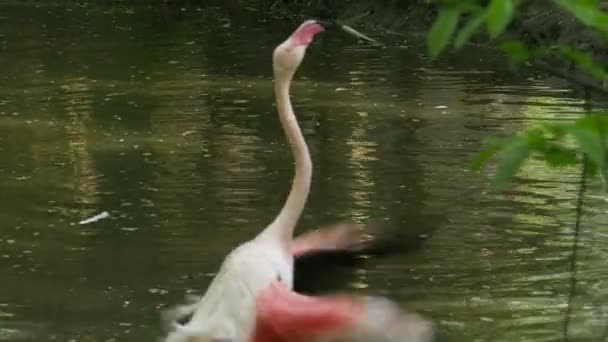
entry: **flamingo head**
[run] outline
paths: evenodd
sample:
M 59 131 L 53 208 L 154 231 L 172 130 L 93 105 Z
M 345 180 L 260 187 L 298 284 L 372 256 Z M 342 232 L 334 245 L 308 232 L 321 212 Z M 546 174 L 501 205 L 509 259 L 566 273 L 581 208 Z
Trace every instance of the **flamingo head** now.
M 293 75 L 304 57 L 306 48 L 313 40 L 315 35 L 325 30 L 325 28 L 318 22 L 314 20 L 308 20 L 303 23 L 292 33 L 290 37 L 276 48 L 273 55 L 273 68 L 276 75 Z

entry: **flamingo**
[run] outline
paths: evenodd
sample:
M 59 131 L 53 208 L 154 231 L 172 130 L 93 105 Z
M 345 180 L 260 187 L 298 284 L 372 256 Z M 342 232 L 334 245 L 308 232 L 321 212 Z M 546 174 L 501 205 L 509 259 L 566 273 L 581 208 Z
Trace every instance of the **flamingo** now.
M 396 304 L 385 298 L 344 295 L 310 296 L 299 294 L 293 290 L 294 258 L 319 252 L 354 248 L 363 240 L 357 225 L 340 224 L 307 233 L 297 238 L 293 238 L 294 230 L 304 208 L 310 191 L 312 172 L 312 164 L 309 152 L 292 107 L 289 92 L 291 81 L 314 37 L 326 29 L 319 21 L 309 20 L 304 22 L 282 43 L 276 47 L 273 54 L 274 88 L 279 118 L 295 160 L 295 173 L 291 189 L 284 205 L 274 220 L 253 239 L 237 247 L 225 258 L 218 273 L 203 296 L 191 303 L 179 306 L 167 312 L 166 318 L 170 323 L 170 331 L 166 337 L 165 342 L 212 342 L 365 341 L 399 341 L 424 342 L 432 340 L 433 328 L 430 322 L 418 315 L 401 310 Z

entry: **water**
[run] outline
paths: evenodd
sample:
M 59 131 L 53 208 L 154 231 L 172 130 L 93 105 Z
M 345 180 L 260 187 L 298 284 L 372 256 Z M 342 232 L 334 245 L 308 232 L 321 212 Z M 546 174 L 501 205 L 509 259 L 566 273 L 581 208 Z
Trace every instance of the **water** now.
M 283 40 L 294 25 L 276 20 L 262 20 L 261 13 L 225 8 L 171 12 L 134 9 L 4 6 L 0 12 L 0 44 L 2 66 L 0 92 L 0 341 L 149 341 L 159 336 L 159 308 L 181 302 L 185 293 L 203 291 L 225 254 L 240 242 L 249 239 L 273 218 L 288 192 L 293 162 L 273 108 L 270 55 L 275 44 Z M 506 192 L 493 191 L 486 176 L 470 172 L 469 165 L 484 138 L 535 125 L 540 121 L 568 119 L 581 112 L 581 101 L 568 91 L 540 79 L 515 75 L 493 52 L 472 48 L 436 63 L 426 60 L 419 35 L 385 50 L 361 46 L 343 35 L 326 33 L 310 48 L 293 87 L 295 106 L 315 163 L 312 195 L 301 223 L 302 229 L 338 221 L 375 222 L 398 228 L 405 243 L 424 233 L 429 237 L 420 248 L 392 257 L 371 260 L 346 277 L 338 290 L 386 295 L 434 320 L 452 341 L 552 341 L 561 338 L 570 282 L 568 270 L 580 169 L 549 171 L 538 161 L 529 162 Z M 605 203 L 591 191 L 586 198 L 571 338 L 596 341 L 604 329 L 608 312 L 608 236 Z M 110 217 L 85 226 L 77 222 L 106 211 Z

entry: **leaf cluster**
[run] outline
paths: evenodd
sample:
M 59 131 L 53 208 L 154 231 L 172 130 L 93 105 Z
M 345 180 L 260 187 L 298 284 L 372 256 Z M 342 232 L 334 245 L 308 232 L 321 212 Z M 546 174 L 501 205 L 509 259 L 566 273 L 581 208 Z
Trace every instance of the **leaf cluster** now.
M 588 115 L 571 123 L 547 124 L 531 129 L 525 130 L 509 138 L 492 138 L 473 162 L 473 168 L 479 170 L 494 156 L 498 156 L 499 160 L 494 177 L 494 184 L 499 187 L 504 186 L 509 179 L 518 172 L 522 165 L 528 158 L 536 156 L 542 158 L 551 167 L 561 167 L 580 163 L 582 156 L 589 162 L 588 170 L 591 174 L 606 173 L 606 133 L 608 129 L 608 114 Z M 427 36 L 427 44 L 429 55 L 435 59 L 452 43 L 455 49 L 459 49 L 472 39 L 475 34 L 485 33 L 491 40 L 496 39 L 506 32 L 522 6 L 534 1 L 512 0 L 454 0 L 441 2 L 439 12 Z M 549 59 L 565 61 L 595 79 L 602 82 L 604 87 L 608 87 L 608 71 L 604 66 L 595 62 L 591 55 L 574 46 L 569 46 L 557 41 L 548 46 L 534 47 L 527 46 L 520 40 L 501 40 L 498 44 L 508 57 L 513 65 L 536 60 Z M 597 0 L 550 0 L 554 6 L 577 20 L 586 27 L 593 30 L 601 37 L 608 37 L 608 15 L 601 10 Z
M 608 116 L 604 114 L 593 114 L 569 123 L 545 124 L 531 129 L 525 130 L 511 137 L 505 138 L 492 138 L 487 141 L 484 148 L 477 156 L 472 164 L 473 169 L 480 170 L 493 156 L 500 155 L 493 182 L 496 187 L 502 187 L 517 173 L 526 159 L 535 155 L 540 157 L 549 165 L 553 167 L 563 167 L 575 165 L 579 163 L 583 155 L 588 158 L 588 166 L 587 171 L 592 175 L 605 168 L 607 159 L 605 148 L 608 136 Z

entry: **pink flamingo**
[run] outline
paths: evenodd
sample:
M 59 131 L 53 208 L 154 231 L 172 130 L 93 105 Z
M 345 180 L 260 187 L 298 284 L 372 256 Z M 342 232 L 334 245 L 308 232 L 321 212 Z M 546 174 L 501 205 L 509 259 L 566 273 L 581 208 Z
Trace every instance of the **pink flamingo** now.
M 293 235 L 296 224 L 304 208 L 310 189 L 312 173 L 312 164 L 309 152 L 293 111 L 289 94 L 290 83 L 305 54 L 306 48 L 324 28 L 319 22 L 310 20 L 301 24 L 290 37 L 276 48 L 273 55 L 276 102 L 281 123 L 295 158 L 295 175 L 291 190 L 285 203 L 275 220 L 256 237 L 238 247 L 229 254 L 206 292 L 197 302 L 174 309 L 171 331 L 165 342 L 203 342 L 220 341 L 243 342 L 332 341 L 405 341 L 416 342 L 431 341 L 434 329 L 430 323 L 417 315 L 404 312 L 389 300 L 377 297 L 361 297 L 342 295 L 313 297 L 299 294 L 292 290 L 294 257 L 327 250 L 348 249 L 360 242 L 361 238 L 354 225 L 339 225 L 307 233 L 293 240 Z M 186 321 L 178 319 L 186 316 L 190 319 Z

